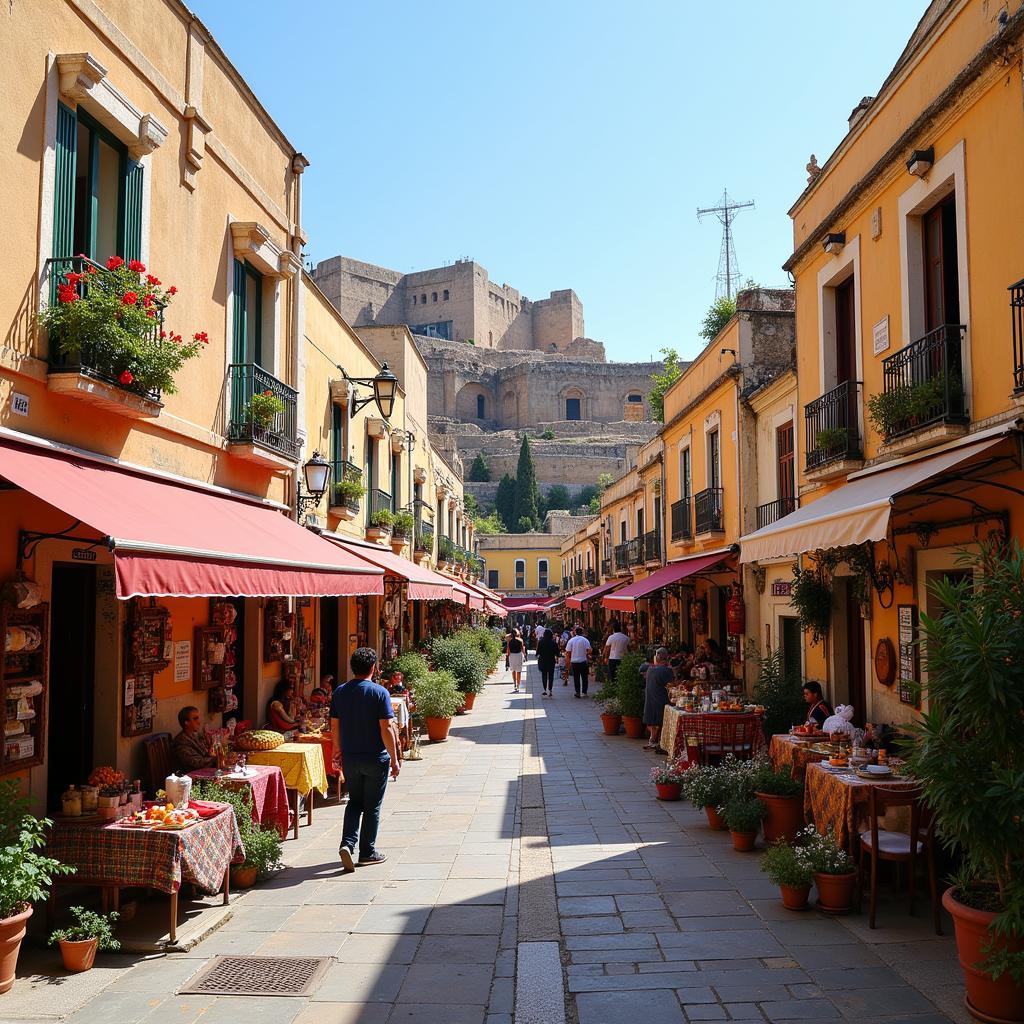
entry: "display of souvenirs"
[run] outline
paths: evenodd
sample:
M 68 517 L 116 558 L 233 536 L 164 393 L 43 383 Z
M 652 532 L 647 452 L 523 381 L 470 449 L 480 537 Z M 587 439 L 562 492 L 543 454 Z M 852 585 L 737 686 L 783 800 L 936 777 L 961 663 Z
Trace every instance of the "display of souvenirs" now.
M 153 672 L 137 672 L 124 678 L 123 691 L 122 736 L 131 737 L 151 733 L 156 712 L 156 702 L 153 689 Z
M 48 604 L 38 603 L 28 608 L 19 608 L 9 602 L 0 605 L 0 634 L 3 638 L 3 652 L 0 658 L 0 721 L 2 725 L 2 757 L 0 761 L 0 773 L 42 763 L 44 751 L 48 640 Z
M 126 650 L 127 672 L 157 672 L 166 667 L 172 660 L 173 650 L 172 625 L 169 610 L 156 604 L 145 606 L 136 601 L 132 603 L 128 623 L 128 641 Z
M 223 686 L 226 672 L 226 654 L 227 648 L 224 638 L 225 628 L 215 627 L 197 627 L 194 632 L 194 654 L 195 658 L 194 681 L 195 689 L 208 690 L 217 686 Z
M 281 661 L 291 656 L 295 614 L 288 612 L 288 603 L 286 598 L 268 598 L 264 610 L 264 662 Z
M 238 631 L 236 624 L 238 612 L 236 607 L 231 601 L 212 599 L 210 612 L 212 627 L 197 630 L 197 649 L 199 645 L 199 633 L 203 634 L 206 645 L 204 649 L 206 662 L 203 672 L 196 677 L 209 682 L 200 688 L 208 689 L 208 710 L 212 713 L 226 713 L 236 710 L 240 705 L 234 689 L 238 678 L 236 672 Z

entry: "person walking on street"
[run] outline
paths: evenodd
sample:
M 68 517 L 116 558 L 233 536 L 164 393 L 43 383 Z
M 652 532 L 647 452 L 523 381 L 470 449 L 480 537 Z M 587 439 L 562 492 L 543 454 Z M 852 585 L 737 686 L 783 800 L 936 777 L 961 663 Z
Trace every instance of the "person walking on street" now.
M 588 693 L 589 673 L 589 661 L 592 651 L 592 647 L 589 641 L 584 635 L 583 626 L 576 626 L 575 634 L 566 645 L 566 655 L 573 678 L 574 696 L 578 698 Z
M 674 673 L 668 662 L 669 655 L 666 648 L 660 646 L 655 652 L 653 664 L 648 667 L 645 678 L 645 698 L 643 714 L 643 722 L 648 729 L 649 741 L 644 750 L 654 750 L 658 745 L 665 707 L 669 702 L 668 686 L 675 678 Z
M 339 857 L 346 873 L 354 871 L 356 866 L 354 858 L 358 842 L 360 866 L 381 863 L 387 859 L 376 847 L 381 809 L 389 776 L 397 781 L 402 763 L 391 701 L 387 689 L 373 681 L 378 659 L 376 651 L 368 647 L 359 647 L 353 654 L 350 661 L 353 678 L 337 687 L 332 697 L 330 711 L 331 736 L 336 760 L 340 763 L 349 794 L 349 801 L 345 809 Z
M 507 642 L 506 655 L 506 662 L 512 673 L 515 694 L 520 691 L 521 677 L 525 656 L 525 645 L 519 629 L 513 629 L 512 633 Z
M 555 669 L 559 653 L 559 646 L 551 629 L 546 627 L 542 632 L 537 644 L 536 653 L 538 667 L 540 671 L 542 680 L 542 695 L 553 696 L 552 689 Z
M 612 631 L 605 643 L 605 653 L 608 670 L 608 676 L 609 684 L 614 684 L 616 678 L 619 665 L 629 646 L 629 637 L 621 631 L 618 621 L 613 621 L 611 625 Z

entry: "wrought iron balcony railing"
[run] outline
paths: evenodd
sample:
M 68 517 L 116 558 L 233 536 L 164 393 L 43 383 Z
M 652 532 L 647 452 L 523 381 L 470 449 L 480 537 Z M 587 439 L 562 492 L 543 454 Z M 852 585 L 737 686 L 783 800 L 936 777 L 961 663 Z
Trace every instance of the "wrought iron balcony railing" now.
M 438 561 L 453 562 L 456 558 L 457 545 L 449 538 L 444 536 L 438 536 Z
M 616 571 L 629 567 L 629 559 L 629 542 L 624 542 L 615 546 L 613 552 Z
M 644 562 L 661 561 L 661 543 L 660 530 L 647 531 L 643 536 Z
M 596 583 L 596 571 L 592 568 L 587 568 L 584 573 L 584 583 L 592 585 Z
M 343 486 L 347 484 L 355 484 L 361 487 L 362 475 L 362 468 L 347 460 L 331 461 L 330 490 L 330 505 L 345 506 L 350 509 L 358 511 L 361 498 L 354 492 L 356 488 Z
M 814 470 L 836 461 L 863 458 L 859 424 L 858 408 L 861 383 L 847 380 L 805 406 L 806 470 Z
M 770 525 L 796 509 L 799 505 L 799 499 L 795 497 L 784 497 L 772 502 L 765 503 L 756 508 L 756 528 L 760 529 Z
M 562 577 L 562 588 L 563 592 L 567 592 L 573 589 L 573 584 L 571 575 Z
M 695 522 L 697 534 L 713 532 L 721 532 L 723 528 L 723 488 L 708 488 L 694 495 Z
M 602 578 L 606 579 L 612 575 L 613 569 L 612 570 L 613 560 L 610 558 L 604 558 L 601 563 L 601 572 Z
M 1024 392 L 1024 278 L 1009 287 L 1010 295 L 1011 319 L 1014 360 L 1014 393 Z
M 380 511 L 386 511 L 391 512 L 393 509 L 392 495 L 390 493 L 378 488 L 369 489 L 368 496 L 367 510 L 368 520 L 376 513 Z
M 229 366 L 230 392 L 230 417 L 228 427 L 228 439 L 232 442 L 253 443 L 292 460 L 297 460 L 300 449 L 297 437 L 297 392 L 255 363 L 234 363 Z M 283 411 L 275 413 L 268 422 L 258 421 L 253 410 L 252 401 L 255 395 L 264 395 L 268 392 L 282 404 Z
M 433 550 L 434 538 L 434 528 L 432 523 L 421 520 L 416 522 L 414 529 L 414 550 L 429 552 Z
M 642 539 L 637 537 L 627 541 L 627 557 L 629 566 L 643 563 L 643 554 Z
M 584 581 L 583 574 L 583 570 L 575 570 L 573 574 L 574 587 L 582 587 Z
M 692 538 L 691 498 L 686 496 L 672 504 L 670 512 L 671 520 L 671 540 L 678 541 Z
M 939 327 L 883 360 L 883 393 L 870 401 L 877 407 L 886 439 L 897 438 L 936 423 L 966 423 L 968 419 L 965 399 L 962 362 L 962 338 L 966 326 L 947 324 Z

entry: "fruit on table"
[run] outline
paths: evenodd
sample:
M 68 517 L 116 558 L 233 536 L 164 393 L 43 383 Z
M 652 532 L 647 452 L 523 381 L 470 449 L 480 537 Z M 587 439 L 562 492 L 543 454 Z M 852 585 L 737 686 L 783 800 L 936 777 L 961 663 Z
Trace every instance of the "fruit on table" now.
M 238 749 L 253 751 L 262 751 L 275 749 L 283 743 L 283 736 L 278 732 L 271 730 L 248 730 L 234 738 L 234 744 Z
M 109 766 L 102 766 L 94 769 L 88 777 L 88 784 L 92 786 L 107 786 L 119 784 L 124 782 L 125 777 L 123 773 Z

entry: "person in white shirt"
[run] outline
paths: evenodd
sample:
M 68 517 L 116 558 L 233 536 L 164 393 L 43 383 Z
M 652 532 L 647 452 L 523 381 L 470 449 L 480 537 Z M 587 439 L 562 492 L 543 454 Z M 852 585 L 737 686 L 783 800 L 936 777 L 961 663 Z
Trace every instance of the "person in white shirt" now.
M 592 647 L 589 641 L 583 634 L 583 626 L 576 626 L 575 634 L 566 644 L 566 655 L 573 678 L 574 694 L 576 698 L 587 694 L 589 679 L 589 661 L 592 651 Z
M 629 646 L 629 637 L 622 632 L 618 622 L 613 621 L 611 625 L 612 631 L 605 643 L 605 653 L 608 670 L 609 683 L 615 682 L 619 665 Z

